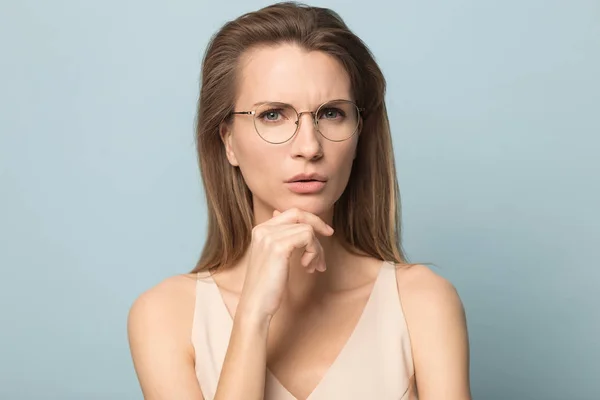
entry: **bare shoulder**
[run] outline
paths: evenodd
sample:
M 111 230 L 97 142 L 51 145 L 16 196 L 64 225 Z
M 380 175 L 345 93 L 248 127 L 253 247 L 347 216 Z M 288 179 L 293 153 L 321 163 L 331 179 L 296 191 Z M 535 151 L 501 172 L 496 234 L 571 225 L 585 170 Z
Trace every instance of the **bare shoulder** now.
M 402 305 L 409 330 L 412 333 L 419 334 L 423 331 L 437 331 L 455 328 L 462 328 L 465 324 L 465 318 L 464 307 L 457 291 L 452 283 L 445 278 L 437 274 L 425 265 L 400 266 L 396 270 L 398 289 Z
M 138 344 L 150 339 L 165 342 L 175 340 L 184 345 L 192 340 L 181 340 L 191 337 L 195 299 L 195 278 L 190 275 L 176 275 L 168 278 L 144 292 L 135 300 L 130 309 L 127 322 L 130 345 L 133 352 Z
M 130 309 L 128 321 L 130 325 L 139 322 L 149 323 L 155 320 L 163 320 L 166 318 L 179 325 L 192 317 L 195 298 L 195 278 L 191 275 L 178 275 L 167 278 L 155 286 L 142 293 L 134 302 Z
M 195 277 L 188 275 L 179 275 L 168 278 L 141 294 L 134 302 L 129 312 L 127 326 L 130 349 L 136 372 L 145 398 L 150 399 L 179 398 L 203 398 L 194 371 L 195 358 L 191 339 L 195 298 Z
M 462 303 L 458 294 L 452 283 L 445 278 L 437 274 L 425 265 L 417 265 L 407 266 L 399 265 L 396 272 L 398 288 L 403 302 L 417 305 L 420 307 L 426 307 L 441 308 L 442 311 L 447 311 L 458 308 L 462 309 Z
M 449 281 L 422 264 L 412 266 L 398 266 L 397 271 L 397 280 L 402 306 L 410 337 L 416 377 L 420 398 L 427 399 L 470 399 L 469 378 L 469 350 L 466 318 L 462 302 L 456 289 Z

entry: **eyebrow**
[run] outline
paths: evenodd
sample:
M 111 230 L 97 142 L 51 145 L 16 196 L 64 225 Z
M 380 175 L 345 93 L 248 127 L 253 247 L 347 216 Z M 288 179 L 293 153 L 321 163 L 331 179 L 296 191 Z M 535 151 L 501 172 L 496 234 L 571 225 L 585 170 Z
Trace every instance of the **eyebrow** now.
M 253 104 L 252 109 L 265 104 L 270 104 L 285 105 L 290 106 L 295 108 L 292 104 L 279 101 L 260 101 Z M 354 101 L 350 99 L 340 98 L 335 98 L 333 99 L 327 100 L 318 105 L 318 106 L 334 101 Z
M 272 103 L 286 105 L 291 105 L 291 104 L 275 101 L 259 101 L 261 102 L 254 103 L 252 106 L 253 108 L 262 105 L 269 103 Z

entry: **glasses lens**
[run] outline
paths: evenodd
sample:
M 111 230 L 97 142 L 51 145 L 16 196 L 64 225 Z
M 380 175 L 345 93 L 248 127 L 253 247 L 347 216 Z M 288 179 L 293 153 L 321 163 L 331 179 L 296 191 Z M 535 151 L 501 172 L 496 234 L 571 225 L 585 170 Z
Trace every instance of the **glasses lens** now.
M 345 140 L 353 136 L 357 129 L 359 124 L 359 111 L 356 105 L 349 101 L 341 100 L 329 102 L 321 106 L 317 112 L 317 120 L 319 132 L 328 139 L 334 141 L 340 141 Z
M 272 143 L 283 143 L 290 139 L 294 134 L 296 130 L 297 112 L 290 106 L 285 104 L 275 103 L 268 103 L 258 107 L 255 114 L 255 126 L 258 134 L 266 141 Z

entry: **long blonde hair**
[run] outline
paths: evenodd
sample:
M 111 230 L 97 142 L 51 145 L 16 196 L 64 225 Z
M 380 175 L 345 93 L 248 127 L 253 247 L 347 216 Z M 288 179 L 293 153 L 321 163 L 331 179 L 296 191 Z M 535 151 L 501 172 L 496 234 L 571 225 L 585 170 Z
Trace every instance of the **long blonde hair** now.
M 252 196 L 238 168 L 229 164 L 219 132 L 220 123 L 226 121 L 233 109 L 239 59 L 248 49 L 262 45 L 293 43 L 309 51 L 322 51 L 337 59 L 349 74 L 354 96 L 359 107 L 364 108 L 362 129 L 348 185 L 334 207 L 333 227 L 345 247 L 351 252 L 403 264 L 406 259 L 401 243 L 401 209 L 389 123 L 384 99 L 386 84 L 382 73 L 368 48 L 346 25 L 338 14 L 326 8 L 311 7 L 295 3 L 279 3 L 242 16 L 224 25 L 211 39 L 204 56 L 198 105 L 196 133 L 197 152 L 208 206 L 208 229 L 206 242 L 194 272 L 229 266 L 241 258 L 250 244 L 253 225 L 253 213 Z

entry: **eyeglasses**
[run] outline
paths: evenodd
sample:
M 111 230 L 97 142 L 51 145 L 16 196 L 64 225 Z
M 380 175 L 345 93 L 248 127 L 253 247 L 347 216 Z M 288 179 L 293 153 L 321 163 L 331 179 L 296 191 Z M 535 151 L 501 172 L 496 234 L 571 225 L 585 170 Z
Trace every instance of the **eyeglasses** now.
M 261 104 L 253 111 L 240 111 L 232 112 L 233 115 L 253 115 L 255 129 L 259 136 L 268 143 L 279 144 L 289 141 L 298 131 L 300 118 L 305 113 L 311 114 L 315 128 L 323 137 L 331 141 L 340 142 L 349 139 L 357 132 L 360 121 L 360 114 L 365 110 L 349 100 L 332 100 L 323 104 L 315 111 L 298 112 L 290 105 L 285 103 L 273 102 Z

